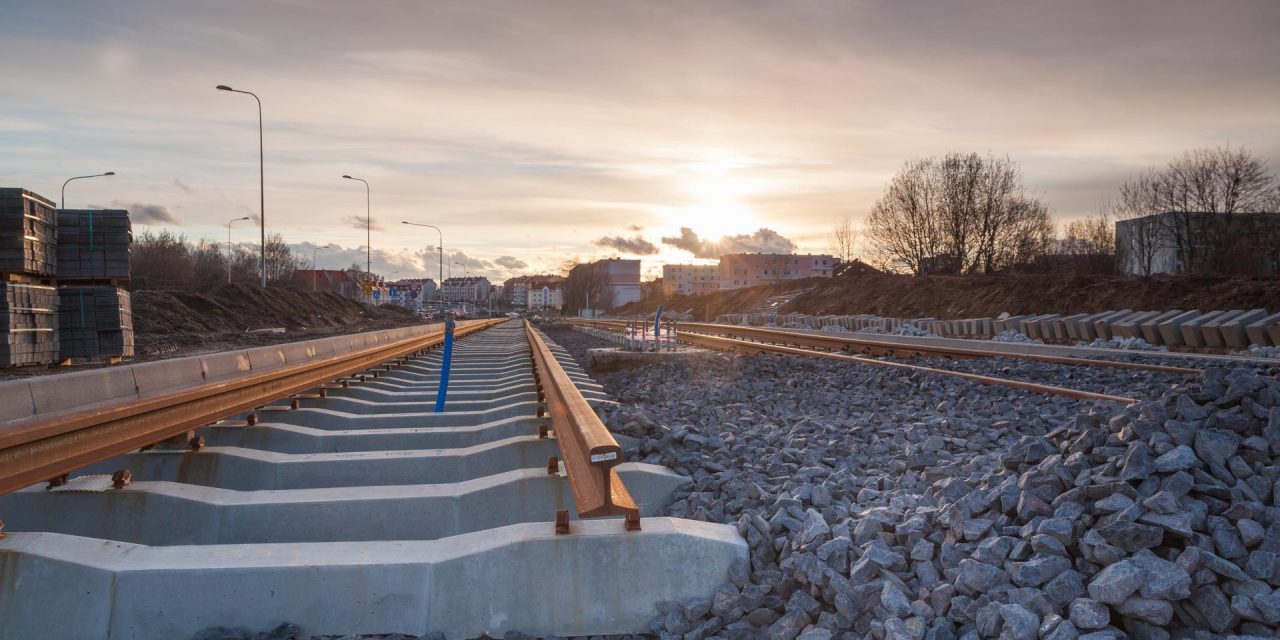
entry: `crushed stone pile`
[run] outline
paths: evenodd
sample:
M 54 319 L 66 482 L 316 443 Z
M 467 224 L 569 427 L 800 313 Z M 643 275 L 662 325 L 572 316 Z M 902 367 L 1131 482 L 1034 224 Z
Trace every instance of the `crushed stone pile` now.
M 983 387 L 939 376 L 855 367 L 813 360 L 737 356 L 703 363 L 697 372 L 672 363 L 604 377 L 623 404 L 601 410 L 612 430 L 640 439 L 638 458 L 690 475 L 693 483 L 675 494 L 670 515 L 735 525 L 751 549 L 750 563 L 734 567 L 728 581 L 702 600 L 660 603 L 651 630 L 663 638 L 766 638 L 770 640 L 1011 638 L 1015 639 L 1276 637 L 1280 609 L 1280 383 L 1245 370 L 1210 369 L 1197 379 L 1151 380 L 1135 395 L 1156 399 L 1125 407 Z M 1086 373 L 1131 391 L 1130 380 L 1112 369 Z

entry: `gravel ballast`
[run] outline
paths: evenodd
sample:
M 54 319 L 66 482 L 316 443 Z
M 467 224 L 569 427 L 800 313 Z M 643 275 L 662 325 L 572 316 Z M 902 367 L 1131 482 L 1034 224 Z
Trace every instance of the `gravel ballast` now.
M 737 567 L 717 591 L 692 602 L 660 604 L 651 630 L 664 638 L 873 639 L 1052 638 L 1274 637 L 1280 614 L 1280 515 L 1279 511 L 1280 393 L 1276 381 L 1245 370 L 1210 369 L 1198 377 L 974 359 L 959 366 L 969 371 L 1147 399 L 1133 406 L 1077 400 L 980 385 L 954 378 L 806 358 L 727 356 L 689 366 L 673 362 L 601 377 L 622 404 L 602 409 L 602 418 L 615 432 L 640 439 L 637 460 L 669 466 L 694 480 L 675 495 L 670 515 L 735 525 L 751 547 L 750 565 Z

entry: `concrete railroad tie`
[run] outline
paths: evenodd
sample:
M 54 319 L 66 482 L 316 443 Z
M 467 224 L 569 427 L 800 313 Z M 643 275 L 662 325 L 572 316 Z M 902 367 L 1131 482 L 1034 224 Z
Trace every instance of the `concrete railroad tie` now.
M 726 580 L 729 564 L 748 555 L 744 540 L 729 526 L 657 516 L 686 478 L 655 464 L 625 463 L 617 471 L 642 510 L 642 531 L 627 532 L 618 518 L 577 521 L 566 478 L 547 472 L 547 458 L 561 455 L 555 438 L 539 438 L 538 397 L 522 325 L 510 321 L 457 340 L 445 413 L 432 412 L 442 357 L 438 349 L 369 381 L 303 400 L 295 411 L 263 411 L 258 426 L 212 426 L 201 429 L 203 450 L 133 452 L 79 471 L 68 486 L 49 491 L 43 483 L 0 498 L 6 536 L 0 540 L 0 637 L 184 639 L 211 625 L 263 630 L 287 621 L 300 625 L 305 635 L 444 632 L 449 638 L 498 637 L 511 630 L 542 636 L 576 636 L 646 632 L 656 602 L 705 596 Z M 607 395 L 556 345 L 549 348 L 590 403 L 607 401 Z M 122 490 L 91 476 L 129 468 L 133 482 Z M 571 534 L 555 535 L 555 510 L 570 509 Z M 75 606 L 57 606 L 71 596 Z

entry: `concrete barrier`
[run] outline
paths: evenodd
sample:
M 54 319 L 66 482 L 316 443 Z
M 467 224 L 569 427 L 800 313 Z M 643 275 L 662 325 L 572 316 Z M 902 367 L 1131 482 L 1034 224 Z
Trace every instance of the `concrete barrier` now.
M 1159 324 L 1158 328 L 1163 344 L 1171 346 L 1180 346 L 1184 344 L 1182 337 L 1182 325 L 1201 316 L 1201 313 L 1197 310 L 1191 310 L 1173 317 Z
M 1205 346 L 1204 334 L 1202 328 L 1204 324 L 1215 320 L 1228 312 L 1219 310 L 1220 311 L 1212 311 L 1189 320 L 1182 324 L 1181 328 L 1182 345 L 1190 347 L 1200 347 Z
M 28 420 L 37 415 L 45 416 L 93 408 L 127 399 L 139 399 L 184 388 L 217 382 L 254 371 L 276 369 L 285 362 L 286 351 L 300 360 L 315 357 L 324 357 L 339 350 L 339 345 L 393 340 L 393 336 L 403 337 L 425 335 L 442 331 L 441 325 L 421 325 L 407 328 L 379 331 L 222 353 L 196 356 L 0 382 L 0 399 L 13 398 L 0 412 L 0 426 Z M 24 396 L 32 399 L 29 404 L 21 400 Z
M 1111 324 L 1133 315 L 1135 312 L 1129 309 L 1125 309 L 1104 315 L 1101 317 L 1094 319 L 1093 324 L 1094 334 L 1096 339 L 1110 340 L 1113 336 L 1111 329 Z
M 1165 344 L 1159 329 L 1160 324 L 1184 313 L 1182 310 L 1170 310 L 1162 313 L 1144 321 L 1139 325 L 1142 337 L 1149 343 L 1153 345 L 1160 345 Z
M 1278 327 L 1280 327 L 1280 313 L 1276 313 L 1251 323 L 1246 328 L 1246 334 L 1251 344 L 1255 344 L 1261 346 L 1280 346 L 1280 342 L 1271 337 L 1268 333 L 1268 329 Z
M 1210 321 L 1203 323 L 1200 327 L 1202 345 L 1208 347 L 1219 347 L 1224 346 L 1225 342 L 1220 329 L 1221 325 L 1245 313 L 1243 310 L 1232 310 L 1226 312 Z
M 1128 339 L 1143 338 L 1141 330 L 1141 324 L 1146 321 L 1161 314 L 1160 312 L 1152 311 L 1145 311 L 1133 314 L 1119 321 L 1112 323 L 1111 330 L 1113 337 L 1118 337 Z
M 1247 333 L 1247 326 L 1266 317 L 1267 313 L 1265 309 L 1253 309 L 1241 313 L 1229 319 L 1210 325 L 1215 328 L 1220 339 L 1218 346 L 1224 346 L 1239 349 L 1246 349 L 1251 345 Z

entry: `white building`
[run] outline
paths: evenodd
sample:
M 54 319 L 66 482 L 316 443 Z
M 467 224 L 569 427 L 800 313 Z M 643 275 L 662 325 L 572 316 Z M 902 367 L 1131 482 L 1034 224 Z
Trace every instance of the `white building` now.
M 1280 213 L 1242 213 L 1232 214 L 1171 211 L 1115 222 L 1115 235 L 1117 266 L 1122 273 L 1131 275 L 1176 274 L 1188 272 L 1229 272 L 1253 274 L 1280 274 Z
M 563 294 L 562 289 L 559 283 L 544 283 L 539 287 L 531 286 L 528 290 L 527 295 L 528 301 L 527 308 L 531 310 L 542 310 L 551 309 L 560 310 L 563 306 Z
M 641 300 L 641 261 L 637 259 L 605 259 L 593 264 L 602 265 L 606 275 L 607 287 L 611 294 L 613 307 L 616 307 Z
M 730 254 L 721 256 L 719 267 L 719 289 L 724 290 L 758 286 L 782 281 L 817 277 L 826 278 L 832 277 L 834 268 L 840 261 L 833 256 L 822 254 Z
M 487 278 L 479 276 L 462 277 L 446 278 L 441 289 L 442 297 L 445 302 L 459 303 L 463 302 L 476 303 L 484 303 L 488 301 L 491 285 Z
M 719 289 L 719 264 L 707 265 L 677 264 L 663 265 L 662 285 L 663 291 L 666 295 L 694 295 L 712 292 Z

